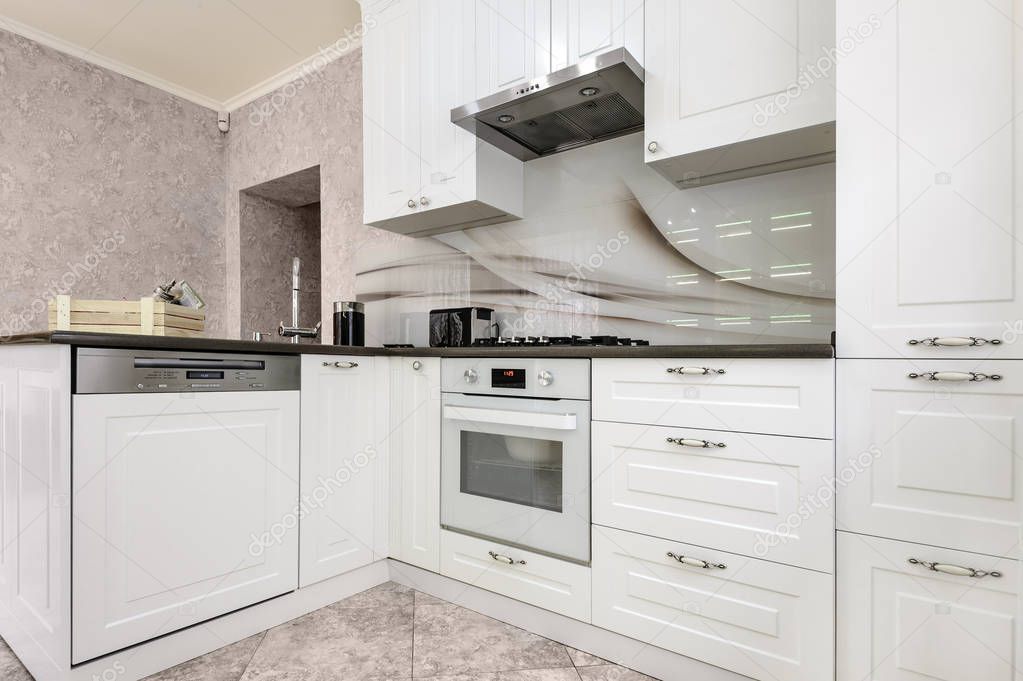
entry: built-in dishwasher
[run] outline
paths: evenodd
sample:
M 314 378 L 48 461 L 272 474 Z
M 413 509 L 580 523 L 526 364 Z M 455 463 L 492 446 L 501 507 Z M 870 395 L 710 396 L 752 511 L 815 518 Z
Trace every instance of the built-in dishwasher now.
M 290 356 L 79 348 L 75 354 L 72 441 L 72 659 L 77 664 L 297 589 L 298 575 L 297 519 L 299 460 L 300 359 Z

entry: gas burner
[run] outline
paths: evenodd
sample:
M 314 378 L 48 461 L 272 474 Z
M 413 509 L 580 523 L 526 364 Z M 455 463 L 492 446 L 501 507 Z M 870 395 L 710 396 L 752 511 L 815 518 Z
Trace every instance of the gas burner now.
M 650 341 L 605 335 L 586 338 L 575 336 L 550 337 L 542 335 L 538 336 L 485 338 L 475 340 L 473 345 L 479 347 L 530 347 L 571 346 L 588 347 L 592 346 L 609 347 L 627 347 L 648 346 Z

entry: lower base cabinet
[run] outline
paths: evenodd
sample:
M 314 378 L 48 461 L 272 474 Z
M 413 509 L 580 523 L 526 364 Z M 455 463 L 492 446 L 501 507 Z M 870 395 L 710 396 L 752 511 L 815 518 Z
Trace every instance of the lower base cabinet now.
M 651 644 L 761 681 L 825 681 L 834 677 L 834 583 L 831 575 L 594 525 L 593 530 L 593 624 Z M 678 561 L 668 553 L 691 560 L 712 563 L 706 568 Z
M 1019 659 L 1017 638 L 1020 626 L 1018 594 L 1020 573 L 1017 561 L 849 533 L 838 532 L 838 681 L 918 681 L 924 679 L 944 681 L 1022 681 L 1023 672 L 1015 661 Z M 977 576 L 947 573 L 960 568 L 1001 574 Z M 922 564 L 938 564 L 940 572 Z
M 441 573 L 445 576 L 586 622 L 590 621 L 591 590 L 590 583 L 590 568 L 495 542 L 446 530 L 441 530 Z

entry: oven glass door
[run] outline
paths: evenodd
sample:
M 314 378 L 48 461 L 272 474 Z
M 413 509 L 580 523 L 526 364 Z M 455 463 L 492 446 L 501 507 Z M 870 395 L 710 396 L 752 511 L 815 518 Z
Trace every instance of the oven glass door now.
M 583 562 L 589 562 L 589 402 L 578 400 L 542 400 L 445 394 L 443 407 L 442 522 L 447 527 Z

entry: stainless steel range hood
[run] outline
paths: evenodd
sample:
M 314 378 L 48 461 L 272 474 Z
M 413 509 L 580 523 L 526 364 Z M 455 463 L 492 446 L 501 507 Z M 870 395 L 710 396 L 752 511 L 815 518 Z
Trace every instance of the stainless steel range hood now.
M 452 110 L 451 121 L 524 162 L 637 131 L 643 128 L 644 94 L 644 70 L 626 49 L 619 48 L 583 61 L 577 64 Z

